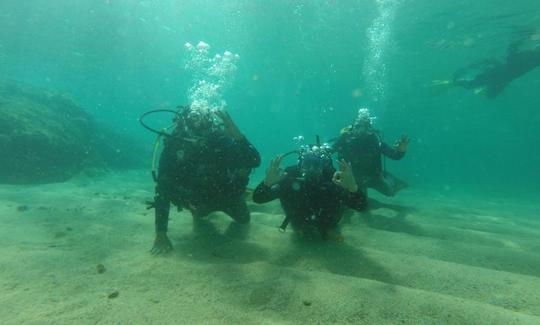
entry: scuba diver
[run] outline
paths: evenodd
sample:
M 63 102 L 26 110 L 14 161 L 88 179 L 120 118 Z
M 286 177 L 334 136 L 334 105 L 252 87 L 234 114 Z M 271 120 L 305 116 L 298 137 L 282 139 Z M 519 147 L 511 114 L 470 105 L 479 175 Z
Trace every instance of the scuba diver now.
M 164 148 L 160 156 L 157 176 L 153 170 L 153 174 L 156 184 L 154 201 L 149 208 L 155 208 L 155 224 L 156 236 L 151 253 L 156 254 L 165 254 L 173 248 L 167 235 L 170 205 L 172 203 L 180 209 L 184 208 L 190 211 L 195 221 L 215 211 L 223 211 L 241 225 L 250 222 L 250 215 L 244 197 L 251 170 L 261 165 L 259 153 L 240 131 L 226 111 L 211 111 L 207 109 L 197 109 L 187 106 L 175 113 L 174 130 L 171 134 L 154 130 L 145 125 L 142 119 L 147 113 L 141 117 L 141 122 L 146 128 L 165 136 Z
M 408 148 L 409 139 L 407 135 L 403 135 L 395 143 L 393 147 L 381 141 L 378 132 L 372 128 L 374 119 L 367 108 L 360 108 L 354 124 L 343 129 L 340 136 L 333 145 L 333 149 L 338 155 L 338 159 L 350 161 L 357 183 L 361 190 L 367 193 L 367 188 L 372 188 L 387 196 L 393 196 L 401 189 L 408 185 L 404 182 L 386 171 L 383 167 L 383 155 L 394 160 L 399 160 L 403 158 Z
M 332 164 L 331 149 L 327 144 L 320 146 L 303 146 L 300 150 L 277 156 L 271 162 L 266 174 L 264 181 L 257 186 L 253 193 L 253 201 L 260 204 L 279 199 L 286 216 L 280 228 L 283 232 L 290 222 L 294 230 L 299 231 L 306 235 L 320 234 L 323 239 L 329 239 L 331 231 L 335 229 L 341 218 L 346 206 L 356 210 L 363 210 L 366 206 L 366 196 L 358 187 L 352 173 L 351 165 L 343 160 L 339 162 L 340 170 L 336 171 Z M 284 171 L 279 167 L 283 158 L 292 153 L 300 153 L 297 165 L 287 167 Z
M 535 68 L 540 65 L 540 43 L 534 37 L 530 37 L 519 40 L 513 43 L 509 46 L 505 60 L 501 61 L 496 59 L 487 59 L 462 68 L 455 72 L 452 80 L 436 80 L 432 82 L 433 91 L 437 93 L 447 89 L 453 86 L 458 86 L 469 90 L 473 90 L 475 94 L 479 94 L 484 95 L 488 98 L 495 98 L 514 80 L 524 75 Z

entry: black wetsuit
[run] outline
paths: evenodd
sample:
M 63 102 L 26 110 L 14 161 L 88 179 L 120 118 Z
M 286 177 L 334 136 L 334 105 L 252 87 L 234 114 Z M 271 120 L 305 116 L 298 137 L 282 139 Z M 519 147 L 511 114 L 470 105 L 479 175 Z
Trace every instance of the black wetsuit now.
M 160 158 L 155 200 L 155 219 L 156 231 L 167 231 L 170 202 L 181 208 L 188 208 L 195 218 L 204 216 L 214 211 L 222 211 L 228 214 L 237 222 L 246 223 L 251 219 L 244 199 L 244 195 L 251 169 L 260 166 L 260 157 L 258 152 L 246 139 L 236 140 L 220 132 L 215 132 L 201 139 L 194 141 L 180 136 L 176 136 L 166 139 L 164 148 Z
M 494 59 L 486 60 L 471 65 L 459 70 L 454 74 L 453 83 L 466 89 L 483 89 L 487 98 L 493 98 L 499 95 L 513 80 L 518 78 L 540 65 L 540 45 L 533 49 L 523 50 L 519 50 L 520 42 L 510 46 L 505 63 Z
M 352 165 L 354 175 L 358 185 L 361 189 L 372 188 L 388 196 L 393 196 L 397 191 L 405 186 L 404 182 L 400 181 L 394 176 L 391 182 L 384 178 L 385 174 L 382 163 L 382 154 L 394 160 L 399 160 L 403 157 L 405 153 L 394 148 L 381 141 L 377 133 L 373 132 L 369 132 L 364 134 L 359 134 L 350 130 L 343 132 L 334 145 L 333 150 L 338 153 L 338 159 L 343 159 Z
M 253 194 L 253 201 L 257 203 L 265 203 L 275 199 L 279 198 L 286 217 L 282 227 L 283 228 L 290 222 L 295 230 L 303 230 L 308 231 L 312 229 L 317 230 L 325 239 L 329 230 L 336 226 L 340 220 L 345 207 L 347 206 L 352 209 L 361 210 L 366 207 L 366 195 L 361 191 L 352 193 L 338 186 L 332 182 L 332 177 L 335 171 L 333 168 L 325 170 L 320 182 L 312 183 L 300 179 L 300 171 L 298 165 L 286 168 L 286 177 L 277 184 L 271 187 L 267 186 L 262 182 L 258 185 Z

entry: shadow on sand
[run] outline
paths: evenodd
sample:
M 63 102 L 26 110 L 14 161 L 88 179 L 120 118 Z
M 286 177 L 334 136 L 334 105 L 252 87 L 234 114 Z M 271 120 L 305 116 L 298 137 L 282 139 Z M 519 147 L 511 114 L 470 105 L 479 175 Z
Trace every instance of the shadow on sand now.
M 175 245 L 174 254 L 182 256 L 189 256 L 204 263 L 226 263 L 243 264 L 261 261 L 268 259 L 268 252 L 259 245 L 245 241 L 248 235 L 250 224 L 246 225 L 231 221 L 225 230 L 221 231 L 212 219 L 212 214 L 209 218 L 193 219 L 193 232 L 179 238 L 174 238 L 173 245 Z
M 333 240 L 329 240 L 325 241 L 317 238 L 308 238 L 298 233 L 292 235 L 290 249 L 272 263 L 283 266 L 297 268 L 310 271 L 327 272 L 338 275 L 369 279 L 393 285 L 394 281 L 390 273 L 375 261 L 368 257 L 362 249 L 350 246 L 344 242 Z

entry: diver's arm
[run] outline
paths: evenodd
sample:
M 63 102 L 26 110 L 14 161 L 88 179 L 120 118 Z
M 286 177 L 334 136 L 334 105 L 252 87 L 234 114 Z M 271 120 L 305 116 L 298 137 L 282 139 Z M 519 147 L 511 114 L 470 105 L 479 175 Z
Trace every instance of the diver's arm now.
M 174 175 L 176 158 L 175 155 L 175 148 L 167 143 L 165 143 L 165 146 L 160 156 L 158 171 L 157 185 L 156 185 L 154 206 L 155 208 L 155 226 L 156 232 L 167 232 L 170 207 L 170 195 L 174 192 L 176 176 Z
M 332 152 L 336 152 L 340 151 L 340 150 L 343 145 L 344 140 L 345 136 L 342 134 L 340 134 L 340 135 L 335 141 L 332 145 Z
M 167 235 L 168 221 L 169 212 L 170 206 L 170 201 L 164 196 L 159 194 L 159 191 L 156 195 L 154 203 L 155 211 L 155 225 L 156 233 L 153 246 L 151 250 L 151 254 L 158 255 L 165 254 L 172 250 L 172 244 Z
M 226 110 L 218 110 L 213 113 L 217 116 L 222 120 L 225 133 L 231 137 L 236 140 L 240 140 L 245 137 L 244 136 L 239 129 L 232 119 L 229 114 Z
M 159 193 L 159 190 L 156 190 L 156 193 L 154 201 L 155 213 L 155 229 L 156 233 L 162 232 L 167 233 L 168 229 L 168 224 L 170 208 L 170 201 L 167 196 Z
M 266 172 L 265 179 L 258 185 L 253 194 L 253 201 L 257 203 L 265 203 L 280 197 L 281 193 L 282 184 L 287 178 L 288 172 L 291 172 L 291 168 L 287 168 L 285 172 L 281 171 L 280 164 L 284 156 L 283 155 L 279 155 L 273 158 Z
M 223 121 L 223 127 L 225 134 L 233 140 L 237 149 L 237 155 L 238 159 L 236 159 L 238 167 L 243 168 L 255 168 L 259 166 L 261 161 L 260 156 L 258 152 L 255 148 L 247 139 L 242 133 L 238 127 L 234 122 L 226 110 L 219 110 L 214 113 Z
M 156 235 L 151 253 L 157 255 L 164 254 L 172 250 L 172 244 L 167 236 L 169 214 L 170 210 L 170 195 L 174 178 L 171 173 L 171 169 L 174 165 L 173 155 L 174 151 L 166 146 L 161 155 L 160 160 L 159 170 L 155 196 L 153 206 L 155 209 L 155 229 Z
M 351 133 L 352 126 L 349 126 L 342 129 L 340 135 L 333 144 L 332 147 L 332 152 L 338 154 L 338 159 L 341 159 L 341 155 L 343 151 L 343 149 L 349 137 L 350 131 Z
M 348 206 L 353 209 L 360 210 L 364 209 L 366 205 L 366 194 L 360 190 L 357 184 L 353 173 L 351 164 L 342 159 L 338 161 L 340 166 L 339 170 L 335 172 L 332 179 L 333 183 L 338 186 L 338 199 Z
M 393 160 L 399 160 L 403 158 L 405 154 L 405 151 L 398 150 L 396 147 L 391 147 L 387 144 L 383 142 L 382 141 L 380 147 L 381 149 L 381 153 Z
M 255 168 L 260 166 L 261 160 L 260 155 L 256 148 L 244 137 L 243 138 L 236 140 L 236 145 L 238 149 L 237 158 L 238 156 L 238 167 L 249 168 Z
M 254 202 L 260 204 L 269 202 L 275 199 L 279 198 L 279 185 L 271 186 L 266 185 L 264 181 L 258 185 L 253 193 L 252 197 Z
M 365 192 L 359 189 L 355 192 L 348 191 L 344 189 L 343 188 L 341 195 L 341 199 L 346 205 L 352 209 L 360 211 L 365 209 L 367 206 L 367 197 Z

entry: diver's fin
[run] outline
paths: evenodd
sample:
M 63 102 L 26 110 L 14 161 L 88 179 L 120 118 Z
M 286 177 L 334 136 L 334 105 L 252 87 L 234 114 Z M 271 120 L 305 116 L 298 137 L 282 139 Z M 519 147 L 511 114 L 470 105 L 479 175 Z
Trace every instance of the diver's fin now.
M 401 190 L 401 189 L 405 188 L 409 186 L 406 182 L 402 180 L 390 173 L 386 171 L 384 172 L 383 173 L 383 177 L 386 183 L 390 185 L 392 188 L 394 194 Z
M 476 95 L 487 95 L 487 88 L 485 87 L 478 87 L 473 90 L 473 93 Z
M 452 80 L 433 80 L 429 85 L 430 91 L 432 95 L 439 95 L 443 93 L 454 86 Z

